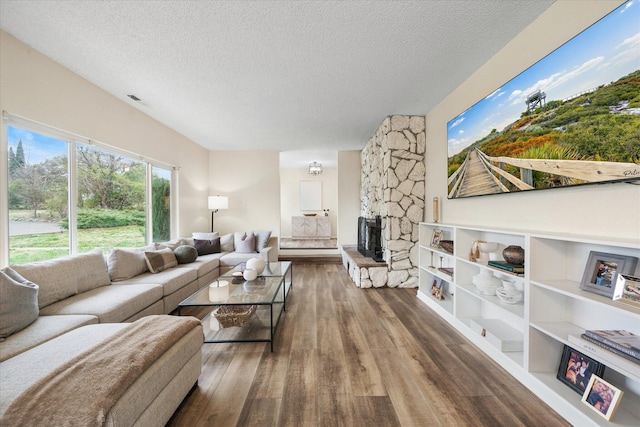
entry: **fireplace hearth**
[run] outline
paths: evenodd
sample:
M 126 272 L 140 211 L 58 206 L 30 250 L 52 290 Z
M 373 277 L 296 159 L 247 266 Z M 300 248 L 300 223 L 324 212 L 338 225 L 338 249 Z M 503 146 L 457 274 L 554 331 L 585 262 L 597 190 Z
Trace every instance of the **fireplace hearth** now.
M 358 217 L 358 243 L 357 250 L 364 256 L 369 257 L 378 262 L 384 261 L 382 254 L 382 231 L 381 218 L 379 215 L 374 218 L 370 219 L 363 217 Z

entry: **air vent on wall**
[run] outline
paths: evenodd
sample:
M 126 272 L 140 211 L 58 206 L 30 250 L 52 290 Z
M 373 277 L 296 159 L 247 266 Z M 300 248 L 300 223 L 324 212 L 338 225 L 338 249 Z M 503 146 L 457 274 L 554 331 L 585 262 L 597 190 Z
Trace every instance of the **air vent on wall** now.
M 126 96 L 130 97 L 129 98 L 137 102 L 139 102 L 142 100 L 136 96 L 132 94 L 130 94 Z

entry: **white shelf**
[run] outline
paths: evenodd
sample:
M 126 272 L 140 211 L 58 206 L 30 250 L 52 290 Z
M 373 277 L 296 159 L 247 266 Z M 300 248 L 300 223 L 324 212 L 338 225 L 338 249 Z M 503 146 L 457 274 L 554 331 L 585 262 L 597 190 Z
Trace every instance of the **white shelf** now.
M 596 251 L 640 258 L 640 241 L 636 239 L 611 239 L 599 236 L 570 235 L 446 224 L 420 223 L 420 287 L 418 297 L 483 351 L 517 378 L 574 425 L 640 426 L 640 365 L 598 347 L 590 346 L 579 338 L 585 329 L 624 329 L 640 335 L 640 308 L 579 289 L 589 251 Z M 581 402 L 581 396 L 556 378 L 565 344 L 606 365 L 604 378 L 625 392 L 621 405 L 611 422 L 606 421 Z M 525 249 L 525 273 L 517 275 L 469 259 L 470 246 L 477 240 L 498 243 L 498 252 L 508 245 L 518 245 Z M 481 295 L 472 283 L 472 278 L 483 269 L 490 270 L 496 277 L 514 280 L 518 289 L 524 292 L 524 301 L 515 305 L 504 304 L 495 296 Z M 449 289 L 455 292 L 444 301 L 438 301 L 431 297 L 429 282 L 435 275 L 449 282 Z M 454 255 L 429 246 L 435 229 L 442 230 L 445 239 L 454 240 Z M 452 277 L 429 267 L 432 253 L 437 266 L 440 255 L 456 274 Z M 507 348 L 499 335 L 504 331 L 509 332 L 506 336 L 516 340 Z M 501 351 L 502 348 L 517 349 L 517 339 L 522 335 L 523 351 Z M 637 270 L 632 275 L 640 275 L 640 261 Z

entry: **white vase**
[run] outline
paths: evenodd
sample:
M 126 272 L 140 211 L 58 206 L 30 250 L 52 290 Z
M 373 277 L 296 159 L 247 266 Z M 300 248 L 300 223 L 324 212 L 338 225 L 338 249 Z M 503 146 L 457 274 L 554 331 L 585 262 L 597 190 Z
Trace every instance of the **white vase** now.
M 257 271 L 257 275 L 261 275 L 265 268 L 266 264 L 265 260 L 261 258 L 252 258 L 247 261 L 246 263 L 246 267 L 247 269 L 251 268 L 256 270 Z
M 258 274 L 256 269 L 252 268 L 248 268 L 244 270 L 243 275 L 244 279 L 247 281 L 252 281 L 256 279 Z
M 496 289 L 501 285 L 501 280 L 494 276 L 490 270 L 481 269 L 480 273 L 472 277 L 472 281 L 482 295 L 495 295 Z

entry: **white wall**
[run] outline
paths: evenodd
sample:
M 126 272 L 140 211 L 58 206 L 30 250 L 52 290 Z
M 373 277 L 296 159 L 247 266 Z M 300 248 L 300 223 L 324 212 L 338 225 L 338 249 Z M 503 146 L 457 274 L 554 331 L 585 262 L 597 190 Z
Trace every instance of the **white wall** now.
M 208 151 L 190 140 L 161 124 L 122 100 L 111 95 L 64 67 L 19 41 L 9 34 L 0 30 L 0 108 L 8 113 L 63 130 L 181 168 L 179 174 L 179 226 L 178 235 L 187 235 L 206 226 L 208 220 L 206 214 L 206 201 L 208 181 Z M 7 233 L 3 225 L 1 233 Z M 6 220 L 0 217 L 5 225 Z
M 343 151 L 338 153 L 338 186 L 339 190 L 338 195 L 338 245 L 353 245 L 357 244 L 357 219 L 360 215 L 361 203 L 360 199 L 361 155 L 361 151 Z
M 280 168 L 281 218 L 281 237 L 292 238 L 292 216 L 300 216 L 304 213 L 316 213 L 320 216 L 323 215 L 323 211 L 309 212 L 304 212 L 300 210 L 300 181 L 310 181 L 321 182 L 322 188 L 322 209 L 330 209 L 329 216 L 331 224 L 331 236 L 336 237 L 337 233 L 338 189 L 338 173 L 337 169 L 323 168 L 323 173 L 319 175 L 310 175 L 307 168 L 303 169 L 292 169 Z
M 223 234 L 242 231 L 247 232 L 255 230 L 271 230 L 273 236 L 280 236 L 280 198 L 279 153 L 274 151 L 209 151 L 209 195 L 229 196 L 229 209 L 216 212 L 214 221 L 216 230 Z M 208 215 L 208 225 L 201 231 L 208 231 L 210 227 L 210 211 L 207 211 L 205 202 L 205 211 Z
M 498 88 L 618 6 L 623 1 L 558 1 L 431 111 L 427 115 L 426 133 L 427 149 L 425 154 L 427 174 L 425 200 L 429 201 L 436 196 L 442 201 L 441 222 L 570 233 L 607 237 L 640 238 L 640 186 L 621 183 L 578 187 L 459 199 L 447 200 L 447 122 Z M 425 220 L 432 221 L 432 210 L 428 206 L 425 210 Z

